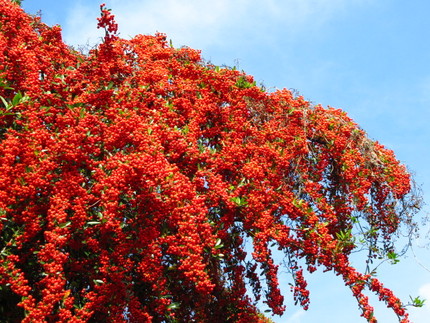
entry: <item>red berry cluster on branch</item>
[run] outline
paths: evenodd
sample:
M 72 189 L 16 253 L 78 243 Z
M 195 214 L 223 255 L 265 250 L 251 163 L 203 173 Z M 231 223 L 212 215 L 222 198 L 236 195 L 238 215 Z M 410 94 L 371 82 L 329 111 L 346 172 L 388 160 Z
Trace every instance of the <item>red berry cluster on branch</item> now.
M 115 17 L 111 12 L 109 9 L 106 9 L 105 4 L 101 4 L 100 7 L 101 13 L 101 17 L 96 19 L 98 20 L 97 28 L 104 28 L 106 32 L 105 41 L 107 41 L 115 39 L 115 34 L 117 33 L 118 29 L 118 25 L 115 21 Z
M 278 265 L 273 256 L 274 247 L 285 253 L 291 275 L 292 290 L 295 301 L 307 309 L 309 298 L 303 264 L 310 273 L 321 267 L 339 275 L 351 290 L 367 321 L 376 321 L 364 292 L 375 292 L 406 323 L 405 305 L 369 273 L 360 273 L 349 262 L 351 251 L 366 247 L 371 259 L 393 253 L 393 238 L 401 227 L 413 225 L 411 210 L 415 204 L 410 175 L 389 150 L 369 138 L 343 111 L 315 106 L 285 90 L 270 93 L 255 84 L 251 76 L 230 68 L 222 68 L 203 62 L 198 51 L 187 48 L 176 49 L 167 44 L 165 35 L 137 36 L 130 40 L 116 38 L 117 27 L 112 14 L 102 5 L 98 26 L 106 30 L 105 42 L 84 56 L 62 43 L 60 27 L 47 27 L 38 18 L 29 16 L 10 0 L 0 0 L 0 94 L 3 105 L 0 112 L 0 286 L 9 303 L 1 307 L 7 319 L 28 322 L 118 322 L 209 321 L 264 322 L 265 318 L 257 310 L 256 301 L 262 297 L 275 314 L 282 314 L 285 308 L 278 281 Z M 253 253 L 247 255 L 245 241 L 252 242 Z

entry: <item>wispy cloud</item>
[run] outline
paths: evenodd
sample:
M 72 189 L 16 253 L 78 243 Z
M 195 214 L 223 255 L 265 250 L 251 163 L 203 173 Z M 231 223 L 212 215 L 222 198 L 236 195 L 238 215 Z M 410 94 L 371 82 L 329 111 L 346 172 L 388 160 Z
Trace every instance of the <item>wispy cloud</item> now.
M 426 300 L 423 308 L 414 308 L 414 307 L 409 309 L 410 317 L 411 321 L 414 322 L 427 322 L 429 317 L 430 317 L 430 283 L 425 283 L 427 284 L 424 284 L 419 288 L 418 293 L 421 298 Z
M 300 309 L 294 313 L 291 317 L 287 319 L 285 323 L 301 323 L 302 321 L 302 317 L 307 313 L 302 309 Z
M 104 30 L 97 29 L 97 22 L 96 18 L 100 16 L 99 6 L 92 4 L 84 4 L 80 2 L 76 2 L 68 13 L 65 24 L 63 27 L 63 36 L 66 43 L 76 46 L 79 45 L 84 45 L 88 43 L 92 44 L 99 43 L 104 34 Z
M 419 295 L 423 298 L 427 300 L 425 303 L 425 307 L 429 310 L 430 310 L 430 283 L 429 283 L 422 285 L 419 289 Z
M 157 31 L 166 33 L 179 45 L 188 45 L 192 47 L 203 48 L 215 45 L 217 46 L 246 41 L 252 38 L 255 43 L 280 40 L 273 38 L 273 34 L 282 30 L 285 37 L 289 34 L 293 34 L 324 23 L 334 16 L 356 5 L 365 3 L 370 0 L 223 0 L 212 1 L 192 0 L 125 1 L 120 0 L 106 1 L 108 7 L 112 8 L 120 25 L 120 31 L 123 37 L 132 36 L 140 33 L 147 34 L 152 34 Z M 93 1 L 85 2 L 77 1 L 72 9 L 68 19 L 65 37 L 66 41 L 76 45 L 89 40 L 94 41 L 103 33 L 95 31 L 96 18 L 99 14 L 97 5 Z

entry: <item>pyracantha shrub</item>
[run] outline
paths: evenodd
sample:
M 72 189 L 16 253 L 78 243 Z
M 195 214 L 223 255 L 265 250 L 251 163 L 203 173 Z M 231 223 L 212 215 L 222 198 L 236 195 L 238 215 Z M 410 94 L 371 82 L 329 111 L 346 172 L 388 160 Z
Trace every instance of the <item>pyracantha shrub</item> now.
M 0 316 L 8 321 L 47 322 L 265 322 L 256 305 L 261 296 L 274 314 L 283 314 L 285 307 L 278 283 L 278 266 L 272 254 L 277 249 L 283 253 L 291 276 L 292 297 L 306 309 L 310 300 L 303 270 L 312 272 L 319 268 L 335 272 L 351 290 L 367 321 L 376 322 L 364 291 L 373 292 L 394 311 L 402 322 L 408 322 L 404 304 L 368 272 L 358 272 L 350 262 L 350 253 L 365 248 L 370 262 L 381 257 L 395 258 L 394 239 L 402 226 L 413 230 L 412 211 L 417 198 L 411 191 L 411 176 L 388 149 L 373 141 L 342 111 L 313 105 L 287 90 L 268 92 L 255 84 L 252 77 L 232 68 L 219 68 L 203 61 L 198 51 L 188 48 L 174 48 L 167 43 L 165 35 L 137 36 L 129 40 L 119 38 L 113 15 L 103 6 L 97 26 L 106 30 L 103 42 L 87 54 L 80 53 L 62 43 L 60 26 L 48 27 L 38 17 L 28 16 L 14 1 L 0 0 L 0 254 Z

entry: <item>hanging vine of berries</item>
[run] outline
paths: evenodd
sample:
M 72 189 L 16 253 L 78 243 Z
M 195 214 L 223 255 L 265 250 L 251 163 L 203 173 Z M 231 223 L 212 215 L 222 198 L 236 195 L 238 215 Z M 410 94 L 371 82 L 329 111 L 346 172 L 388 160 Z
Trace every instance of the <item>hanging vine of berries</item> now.
M 373 141 L 342 111 L 314 105 L 284 89 L 271 93 L 256 85 L 252 77 L 234 69 L 215 66 L 204 62 L 197 50 L 168 46 L 165 35 L 145 36 L 139 35 L 130 40 L 119 38 L 114 17 L 102 4 L 98 27 L 106 29 L 104 42 L 84 56 L 63 43 L 60 26 L 48 27 L 37 17 L 28 16 L 14 1 L 0 0 L 0 185 L 0 296 L 2 317 L 30 322 L 192 322 L 265 322 L 255 303 L 262 297 L 274 314 L 282 314 L 285 308 L 278 282 L 278 266 L 272 254 L 275 247 L 284 253 L 291 273 L 292 297 L 306 309 L 310 303 L 304 272 L 321 269 L 336 272 L 351 290 L 368 322 L 377 322 L 364 292 L 374 292 L 404 322 L 409 322 L 404 304 L 368 272 L 360 273 L 350 262 L 350 254 L 360 248 L 368 249 L 369 259 L 394 254 L 393 239 L 402 227 L 413 230 L 413 210 L 418 198 L 411 189 L 411 176 L 390 150 Z M 244 249 L 247 240 L 252 247 Z

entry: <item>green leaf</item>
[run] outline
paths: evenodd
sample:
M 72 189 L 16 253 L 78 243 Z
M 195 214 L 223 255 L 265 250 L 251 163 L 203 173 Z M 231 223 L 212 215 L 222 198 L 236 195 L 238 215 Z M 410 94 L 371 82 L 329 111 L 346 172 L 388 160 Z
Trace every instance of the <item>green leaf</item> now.
M 174 302 L 176 303 L 171 303 L 168 307 L 167 305 L 167 309 L 172 310 L 176 309 L 180 307 L 180 303 Z
M 424 299 L 422 299 L 418 296 L 414 298 L 413 299 L 411 295 L 410 298 L 412 302 L 412 304 L 411 305 L 415 307 L 423 307 L 425 303 L 426 300 Z
M 189 131 L 189 129 L 188 125 L 186 125 L 182 128 L 181 132 L 185 135 L 187 135 Z
M 303 205 L 304 201 L 303 199 L 295 199 L 294 198 L 293 203 L 294 206 L 299 208 Z
M 230 199 L 238 206 L 246 206 L 247 204 L 246 198 L 244 197 L 234 197 Z
M 70 225 L 72 223 L 69 221 L 64 223 L 63 223 L 59 225 L 60 228 L 64 228 Z
M 172 179 L 174 177 L 174 173 L 172 172 L 170 172 L 166 178 L 166 181 L 168 181 Z
M 250 88 L 255 86 L 256 84 L 255 82 L 251 83 L 247 81 L 245 76 L 240 76 L 237 81 L 236 84 L 237 87 L 241 89 L 245 89 Z
M 7 110 L 9 110 L 10 109 L 9 104 L 5 99 L 4 97 L 0 96 L 0 98 L 2 101 L 6 109 Z
M 99 221 L 90 221 L 86 223 L 88 224 L 86 225 L 97 225 L 102 223 Z
M 22 94 L 23 93 L 19 92 L 18 93 L 17 92 L 12 100 L 12 105 L 15 106 L 19 104 L 22 98 Z
M 388 252 L 387 256 L 390 261 L 391 259 L 391 263 L 394 264 L 396 264 L 401 261 L 398 259 L 398 255 L 394 252 Z
M 352 229 L 349 229 L 349 230 L 337 232 L 336 235 L 336 237 L 340 240 L 345 242 L 349 242 L 351 240 L 352 234 Z
M 9 86 L 8 87 L 7 81 L 6 83 L 4 79 L 1 75 L 0 77 L 0 87 L 1 87 L 6 90 L 13 90 L 13 88 Z
M 164 295 L 159 298 L 165 299 L 163 298 L 171 298 L 174 296 L 170 295 Z
M 242 178 L 240 182 L 238 183 L 237 187 L 239 188 L 247 184 L 248 182 L 249 181 L 245 178 Z
M 115 83 L 111 81 L 111 83 L 110 81 L 106 88 L 106 90 L 109 90 L 113 88 L 114 84 Z
M 217 239 L 216 243 L 214 248 L 216 249 L 220 249 L 224 247 L 223 243 L 222 245 L 222 241 L 221 239 Z

